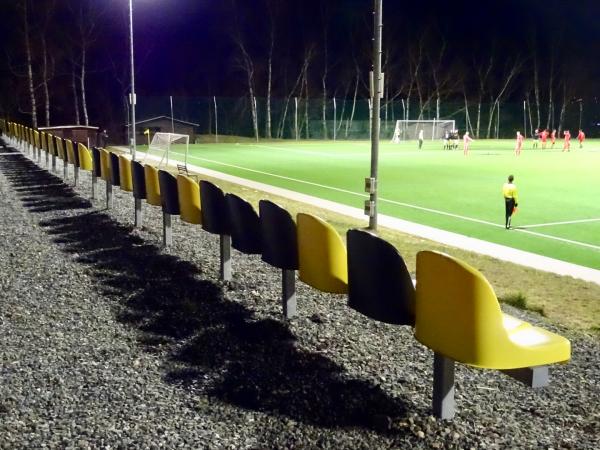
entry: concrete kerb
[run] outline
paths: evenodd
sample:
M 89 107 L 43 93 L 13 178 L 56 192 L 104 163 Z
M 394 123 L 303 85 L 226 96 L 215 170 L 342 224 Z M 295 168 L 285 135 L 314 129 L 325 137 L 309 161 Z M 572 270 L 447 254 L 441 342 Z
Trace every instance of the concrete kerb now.
M 569 276 L 600 285 L 600 270 L 590 268 L 494 243 L 435 228 L 380 214 L 378 218 L 378 225 L 394 230 L 437 242 L 442 244 L 488 256 L 505 261 L 547 272 L 565 276 Z M 364 220 L 366 226 L 366 217 L 362 209 L 356 208 L 304 194 L 227 174 L 198 166 L 188 164 L 189 170 L 193 172 L 283 197 L 335 212 L 359 220 Z M 148 159 L 159 162 L 160 158 L 137 151 Z M 114 147 L 124 151 L 129 151 L 127 147 Z M 173 161 L 169 164 L 176 168 L 177 161 Z

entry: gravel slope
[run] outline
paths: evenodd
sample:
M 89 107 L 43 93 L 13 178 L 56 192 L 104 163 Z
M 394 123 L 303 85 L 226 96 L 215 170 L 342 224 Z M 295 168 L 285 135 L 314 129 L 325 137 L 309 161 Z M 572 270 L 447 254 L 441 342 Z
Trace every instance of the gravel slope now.
M 288 323 L 282 320 L 279 302 L 280 273 L 261 262 L 259 257 L 234 253 L 234 281 L 227 283 L 218 282 L 218 238 L 174 219 L 174 246 L 162 251 L 160 209 L 144 206 L 145 226 L 141 231 L 132 229 L 133 197 L 117 191 L 114 208 L 106 212 L 103 199 L 88 201 L 91 183 L 87 172 L 75 190 L 19 154 L 0 156 L 0 448 L 345 448 L 600 448 L 600 346 L 596 340 L 559 331 L 573 340 L 573 360 L 567 365 L 553 368 L 551 386 L 534 392 L 499 373 L 457 366 L 457 416 L 453 422 L 439 421 L 430 416 L 432 353 L 414 340 L 411 329 L 372 322 L 347 308 L 345 297 L 322 294 L 298 283 L 298 317 Z M 512 314 L 540 324 L 541 318 L 510 309 Z

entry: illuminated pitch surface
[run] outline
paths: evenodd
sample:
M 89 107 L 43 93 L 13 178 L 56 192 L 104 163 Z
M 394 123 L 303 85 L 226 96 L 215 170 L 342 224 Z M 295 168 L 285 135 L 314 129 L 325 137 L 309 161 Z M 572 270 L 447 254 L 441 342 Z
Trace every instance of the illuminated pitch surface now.
M 379 179 L 380 213 L 594 268 L 600 269 L 600 141 L 587 140 L 582 151 L 577 141 L 572 141 L 570 153 L 562 153 L 562 141 L 557 141 L 554 150 L 531 149 L 532 141 L 526 141 L 521 157 L 514 157 L 514 140 L 477 140 L 471 144 L 470 156 L 463 156 L 462 141 L 458 142 L 458 150 L 442 150 L 442 141 L 426 141 L 420 152 L 416 141 L 393 144 L 382 141 L 380 151 Z M 190 145 L 188 163 L 360 208 L 367 196 L 363 191 L 364 178 L 370 175 L 370 143 L 366 141 L 268 141 L 257 143 L 245 140 L 241 143 L 205 144 Z M 520 193 L 519 210 L 512 220 L 517 230 L 504 230 L 504 204 L 500 188 L 509 174 L 513 174 Z M 173 158 L 178 157 L 174 147 Z

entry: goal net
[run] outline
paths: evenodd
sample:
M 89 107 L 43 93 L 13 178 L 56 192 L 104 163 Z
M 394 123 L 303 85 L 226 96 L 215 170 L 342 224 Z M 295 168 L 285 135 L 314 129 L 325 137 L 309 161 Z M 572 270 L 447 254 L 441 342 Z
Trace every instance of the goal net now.
M 187 159 L 189 147 L 189 135 L 170 133 L 157 132 L 154 135 L 147 151 L 146 156 L 153 155 L 161 158 L 159 163 L 159 167 L 163 167 L 163 164 L 168 165 L 171 154 L 173 154 L 177 160 L 181 160 L 180 156 L 184 155 L 184 162 L 187 168 Z
M 431 140 L 442 139 L 453 130 L 455 130 L 455 120 L 397 120 L 392 140 L 393 143 L 398 143 L 402 141 L 413 140 L 417 140 L 421 130 L 423 130 L 423 136 L 425 140 Z

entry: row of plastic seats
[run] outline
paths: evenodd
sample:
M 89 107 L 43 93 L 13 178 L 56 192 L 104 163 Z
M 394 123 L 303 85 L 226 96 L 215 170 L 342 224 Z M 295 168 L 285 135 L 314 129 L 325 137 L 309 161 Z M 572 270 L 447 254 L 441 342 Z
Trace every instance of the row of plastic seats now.
M 414 338 L 434 351 L 433 413 L 438 417 L 451 418 L 454 414 L 454 379 L 455 361 L 479 368 L 500 370 L 532 387 L 541 387 L 548 383 L 548 364 L 567 362 L 570 358 L 570 342 L 563 337 L 503 313 L 492 287 L 482 274 L 461 260 L 438 252 L 422 251 L 417 254 L 416 289 L 403 259 L 395 247 L 383 239 L 364 230 L 354 229 L 347 232 L 347 250 L 341 237 L 330 224 L 311 214 L 299 213 L 295 221 L 288 212 L 271 201 L 261 199 L 258 212 L 245 200 L 231 193 L 225 194 L 219 187 L 205 180 L 198 182 L 183 174 L 175 175 L 103 149 L 92 149 L 94 171 L 106 181 L 108 202 L 109 186 L 119 186 L 122 190 L 132 192 L 136 202 L 136 214 L 141 225 L 141 200 L 163 209 L 163 243 L 170 244 L 170 217 L 177 214 L 185 222 L 201 225 L 205 231 L 221 236 L 221 277 L 228 280 L 231 276 L 230 246 L 244 253 L 262 255 L 263 261 L 282 270 L 283 278 L 282 304 L 285 317 L 291 317 L 296 313 L 295 274 L 297 269 L 301 281 L 321 291 L 348 295 L 348 303 L 351 308 L 372 319 L 390 324 L 414 327 Z
M 393 324 L 414 326 L 416 339 L 434 351 L 434 414 L 448 419 L 454 415 L 454 362 L 458 361 L 475 367 L 503 370 L 534 388 L 548 383 L 547 364 L 567 362 L 570 358 L 570 344 L 567 339 L 502 313 L 493 289 L 482 274 L 464 262 L 442 253 L 423 251 L 417 254 L 417 277 L 416 290 L 404 261 L 395 247 L 386 241 L 363 230 L 349 230 L 347 236 L 347 250 L 341 237 L 330 224 L 311 214 L 299 213 L 295 222 L 288 212 L 271 201 L 260 200 L 258 213 L 243 199 L 231 193 L 224 194 L 216 185 L 204 180 L 199 183 L 184 175 L 177 175 L 112 154 L 112 170 L 119 163 L 119 174 L 132 173 L 134 178 L 127 182 L 136 197 L 163 208 L 164 217 L 179 215 L 184 222 L 202 225 L 205 230 L 221 236 L 225 259 L 221 272 L 224 279 L 230 276 L 229 250 L 223 246 L 223 239 L 230 238 L 232 247 L 246 254 L 261 254 L 264 261 L 283 271 L 282 303 L 285 317 L 292 317 L 296 311 L 294 271 L 298 270 L 300 280 L 321 291 L 340 294 L 347 293 L 350 307 L 375 320 Z

